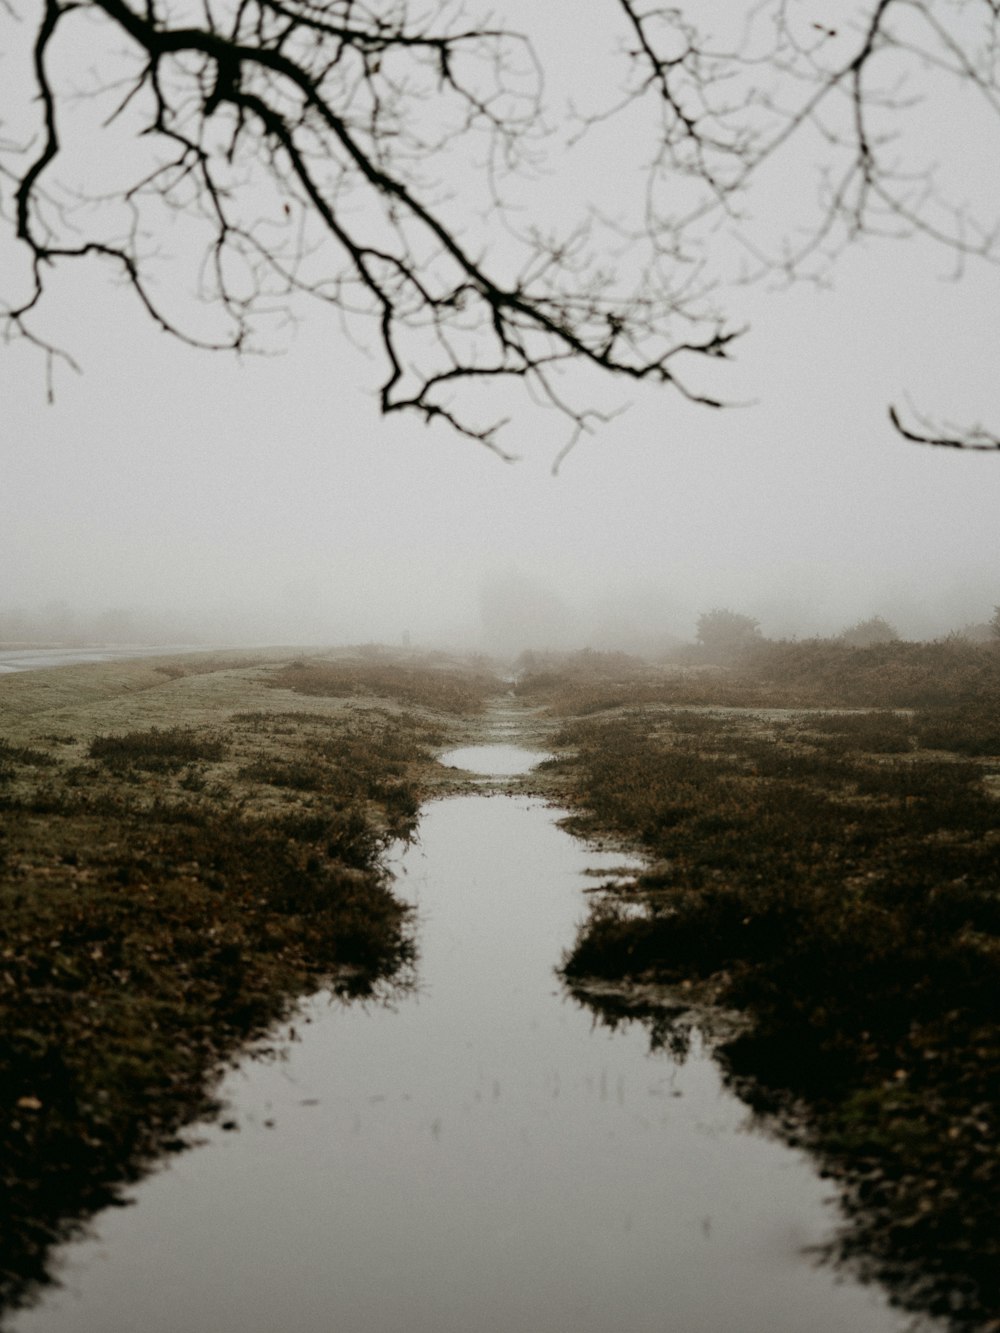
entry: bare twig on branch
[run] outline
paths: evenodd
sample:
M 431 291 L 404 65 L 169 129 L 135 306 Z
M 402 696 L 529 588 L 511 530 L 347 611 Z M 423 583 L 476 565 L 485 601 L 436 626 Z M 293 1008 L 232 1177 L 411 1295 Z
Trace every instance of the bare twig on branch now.
M 927 239 L 952 254 L 958 276 L 970 261 L 1000 265 L 1000 220 L 994 191 L 967 179 L 959 194 L 939 169 L 949 150 L 935 134 L 957 94 L 971 93 L 981 118 L 1000 129 L 1000 9 L 994 0 L 858 0 L 836 7 L 772 0 L 732 7 L 732 20 L 724 33 L 708 35 L 686 17 L 696 6 L 664 8 L 639 0 L 616 0 L 627 22 L 634 76 L 627 95 L 653 102 L 660 111 L 649 191 L 649 228 L 672 253 L 698 220 L 728 217 L 752 261 L 746 280 L 777 274 L 788 280 L 822 276 L 846 246 L 863 237 Z M 746 198 L 778 158 L 793 155 L 802 186 L 793 202 L 783 191 L 775 211 L 749 219 Z M 892 421 L 904 438 L 953 448 L 992 449 L 993 436 L 981 429 L 907 432 L 893 413 Z M 688 206 L 679 211 L 674 203 L 679 176 L 697 185 Z M 950 112 L 959 137 L 949 156 L 960 157 L 963 126 Z M 815 172 L 815 189 L 806 177 Z
M 904 425 L 895 406 L 889 408 L 890 421 L 897 432 L 907 441 L 939 447 L 975 451 L 1000 451 L 1000 438 L 979 425 L 967 426 L 958 426 L 952 423 L 936 423 L 914 412 L 918 430 Z

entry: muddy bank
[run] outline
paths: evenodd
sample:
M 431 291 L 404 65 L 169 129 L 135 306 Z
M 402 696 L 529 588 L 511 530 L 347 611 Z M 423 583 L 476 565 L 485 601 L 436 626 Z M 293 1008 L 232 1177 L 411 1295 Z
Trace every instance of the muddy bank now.
M 465 741 L 496 682 L 481 672 L 343 657 L 326 660 L 242 653 L 67 667 L 0 678 L 0 1081 L 5 1093 L 0 1111 L 0 1304 L 14 1307 L 43 1275 L 49 1246 L 174 1143 L 178 1126 L 210 1109 L 218 1073 L 247 1040 L 266 1030 L 300 996 L 324 985 L 348 997 L 407 982 L 413 947 L 407 908 L 394 896 L 381 860 L 386 843 L 410 829 L 423 794 L 443 777 L 433 755 L 445 744 Z

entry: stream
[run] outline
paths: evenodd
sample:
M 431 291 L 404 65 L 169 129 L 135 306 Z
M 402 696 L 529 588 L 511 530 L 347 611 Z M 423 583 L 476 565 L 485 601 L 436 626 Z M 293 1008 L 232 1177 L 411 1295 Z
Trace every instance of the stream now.
M 568 1333 L 836 1333 L 897 1333 L 912 1326 L 879 1292 L 825 1266 L 809 1253 L 829 1239 L 839 1220 L 830 1193 L 803 1155 L 750 1128 L 747 1110 L 722 1084 L 715 1064 L 696 1038 L 684 1063 L 650 1047 L 641 1023 L 608 1030 L 566 992 L 554 972 L 585 910 L 584 890 L 623 859 L 589 849 L 557 826 L 559 814 L 534 797 L 498 794 L 493 789 L 431 802 L 422 811 L 418 841 L 393 853 L 397 889 L 417 910 L 419 950 L 416 987 L 382 1004 L 348 1005 L 318 994 L 274 1038 L 282 1056 L 248 1058 L 225 1078 L 222 1122 L 195 1128 L 198 1143 L 131 1190 L 133 1205 L 99 1214 L 88 1237 L 62 1248 L 55 1267 L 62 1287 L 48 1289 L 37 1307 L 13 1317 L 13 1333 Z M 442 755 L 442 763 L 498 774 L 527 770 L 540 756 L 504 745 Z

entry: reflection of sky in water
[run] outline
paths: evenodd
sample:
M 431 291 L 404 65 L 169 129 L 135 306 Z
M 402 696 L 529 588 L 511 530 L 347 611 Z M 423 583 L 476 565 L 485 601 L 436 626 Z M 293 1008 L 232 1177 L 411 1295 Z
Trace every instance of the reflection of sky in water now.
M 439 761 L 443 766 L 462 769 L 478 775 L 495 777 L 520 775 L 526 773 L 549 756 L 543 752 L 531 751 L 515 745 L 503 744 L 493 744 L 459 748 L 448 751 L 439 756 Z
M 889 1333 L 906 1325 L 878 1296 L 813 1265 L 800 1252 L 827 1235 L 836 1217 L 823 1201 L 829 1190 L 795 1153 L 745 1131 L 746 1109 L 721 1088 L 715 1065 L 696 1050 L 684 1065 L 648 1052 L 645 1032 L 635 1025 L 611 1034 L 564 994 L 553 971 L 583 912 L 583 872 L 606 861 L 559 830 L 544 803 L 523 797 L 464 796 L 433 803 L 425 810 L 417 843 L 397 855 L 398 889 L 418 909 L 420 953 L 418 990 L 387 1008 L 340 1005 L 318 996 L 307 1005 L 286 1061 L 248 1062 L 224 1084 L 241 1132 L 206 1131 L 207 1146 L 179 1158 L 137 1190 L 138 1208 L 104 1214 L 95 1239 L 66 1251 L 66 1290 L 16 1322 L 17 1333 L 274 1333 L 607 1333 L 619 1327 L 642 1333 Z

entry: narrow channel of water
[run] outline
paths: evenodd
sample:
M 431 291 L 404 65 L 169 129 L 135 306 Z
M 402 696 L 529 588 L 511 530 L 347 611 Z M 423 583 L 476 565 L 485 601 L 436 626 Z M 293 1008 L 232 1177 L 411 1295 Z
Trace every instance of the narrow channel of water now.
M 179 1157 L 135 1190 L 135 1207 L 103 1213 L 91 1239 L 65 1248 L 60 1265 L 65 1286 L 13 1322 L 17 1333 L 545 1333 L 804 1333 L 895 1333 L 909 1326 L 877 1292 L 838 1278 L 803 1252 L 827 1238 L 837 1218 L 804 1157 L 746 1129 L 746 1109 L 722 1087 L 713 1061 L 696 1049 L 681 1066 L 664 1053 L 651 1055 L 639 1024 L 611 1033 L 565 995 L 553 971 L 584 912 L 585 872 L 610 863 L 567 836 L 540 800 L 473 794 L 432 803 L 423 813 L 419 841 L 397 857 L 398 888 L 419 910 L 419 988 L 390 1007 L 347 1008 L 320 996 L 307 1003 L 285 1060 L 247 1061 L 223 1086 L 239 1130 L 205 1129 L 203 1146 Z

